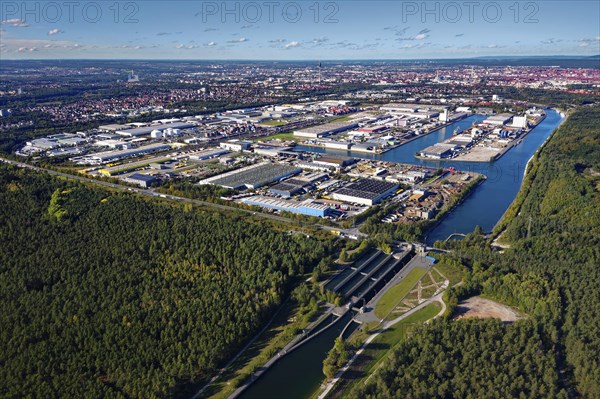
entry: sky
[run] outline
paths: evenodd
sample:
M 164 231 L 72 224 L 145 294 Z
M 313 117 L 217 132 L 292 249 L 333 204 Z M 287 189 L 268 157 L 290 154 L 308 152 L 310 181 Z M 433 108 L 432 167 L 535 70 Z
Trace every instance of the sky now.
M 3 0 L 0 4 L 0 59 L 208 59 L 290 60 L 401 59 L 461 58 L 489 56 L 600 55 L 600 1 L 563 1 L 550 0 L 530 1 L 499 0 L 495 1 L 363 1 L 351 0 L 329 1 L 203 1 L 153 0 L 131 1 L 97 0 L 17 1 Z

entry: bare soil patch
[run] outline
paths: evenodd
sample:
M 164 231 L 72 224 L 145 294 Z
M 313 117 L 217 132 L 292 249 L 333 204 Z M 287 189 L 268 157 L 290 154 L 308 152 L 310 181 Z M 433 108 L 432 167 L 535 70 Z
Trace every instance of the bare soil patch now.
M 523 318 L 521 314 L 509 307 L 500 303 L 484 298 L 476 296 L 460 302 L 457 307 L 455 319 L 470 318 L 495 318 L 507 323 L 510 323 Z

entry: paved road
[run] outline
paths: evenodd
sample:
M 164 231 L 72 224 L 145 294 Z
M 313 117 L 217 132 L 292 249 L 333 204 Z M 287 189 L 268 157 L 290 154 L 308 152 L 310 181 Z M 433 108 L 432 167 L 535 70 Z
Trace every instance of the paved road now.
M 281 216 L 261 212 L 257 212 L 240 208 L 177 196 L 165 194 L 160 194 L 151 189 L 136 188 L 114 183 L 56 171 L 31 165 L 26 163 L 18 162 L 0 157 L 0 161 L 5 163 L 39 172 L 47 173 L 54 176 L 59 176 L 82 182 L 97 184 L 102 186 L 124 191 L 134 192 L 142 195 L 185 203 L 216 208 L 221 210 L 242 212 L 267 219 L 269 219 L 294 225 L 298 224 L 298 221 Z M 366 237 L 368 235 L 358 232 L 358 228 L 348 229 L 343 229 L 317 224 L 312 224 L 301 222 L 302 227 L 308 227 L 312 226 L 327 231 L 338 231 L 344 234 Z

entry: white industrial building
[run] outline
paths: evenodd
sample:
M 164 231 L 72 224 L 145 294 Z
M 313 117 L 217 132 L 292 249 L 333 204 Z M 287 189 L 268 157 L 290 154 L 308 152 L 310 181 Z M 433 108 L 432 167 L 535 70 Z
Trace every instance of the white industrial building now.
M 109 151 L 86 155 L 81 159 L 84 163 L 93 164 L 103 164 L 108 162 L 156 152 L 161 151 L 165 151 L 171 149 L 171 146 L 167 144 L 152 144 L 145 146 L 122 150 Z
M 325 141 L 324 144 L 325 148 L 332 149 L 349 150 L 352 144 L 348 142 L 336 141 Z
M 504 113 L 502 114 L 494 115 L 489 117 L 481 123 L 493 125 L 500 126 L 507 124 L 513 117 L 513 114 Z
M 220 147 L 227 150 L 235 152 L 240 152 L 249 149 L 252 143 L 248 141 L 232 140 L 228 140 L 230 141 L 220 143 Z
M 514 116 L 513 119 L 512 123 L 512 127 L 523 128 L 527 128 L 528 126 L 527 117 L 525 116 Z

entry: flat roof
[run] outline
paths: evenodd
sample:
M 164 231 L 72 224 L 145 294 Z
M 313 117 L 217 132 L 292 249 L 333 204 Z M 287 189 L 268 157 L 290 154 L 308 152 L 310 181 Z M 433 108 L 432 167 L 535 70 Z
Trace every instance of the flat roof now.
M 129 125 L 119 124 L 109 124 L 105 125 L 102 125 L 98 127 L 101 130 L 113 131 L 125 129 L 130 128 L 130 126 Z
M 125 150 L 119 150 L 102 152 L 88 155 L 89 158 L 110 159 L 116 157 L 122 157 L 122 158 L 134 155 L 141 153 L 164 150 L 170 149 L 171 146 L 167 144 L 153 144 L 149 145 Z
M 340 165 L 344 164 L 345 162 L 349 162 L 354 160 L 354 158 L 348 157 L 342 157 L 326 156 L 322 156 L 314 160 L 314 162 L 325 163 Z
M 150 134 L 152 131 L 157 130 L 161 131 L 165 130 L 169 128 L 176 129 L 188 128 L 198 126 L 194 123 L 182 122 L 177 122 L 173 123 L 163 124 L 147 126 L 121 130 L 117 130 L 116 133 L 123 135 L 137 136 L 142 135 Z
M 200 183 L 207 184 L 213 184 L 222 186 L 228 188 L 237 189 L 244 186 L 257 188 L 261 186 L 292 175 L 300 173 L 302 169 L 290 165 L 267 163 L 254 165 L 216 176 L 205 180 Z
M 297 210 L 302 208 L 306 208 L 320 210 L 324 211 L 331 208 L 328 206 L 323 204 L 315 203 L 309 200 L 301 202 L 290 200 L 286 200 L 275 198 L 257 195 L 243 199 L 242 202 L 249 203 L 264 204 L 264 205 L 282 210 Z
M 331 122 L 325 124 L 297 130 L 297 132 L 313 134 L 321 134 L 336 130 L 341 131 L 341 130 L 350 129 L 359 125 L 355 122 Z
M 151 182 L 157 179 L 153 176 L 136 173 L 131 175 L 126 179 L 133 180 L 137 180 L 145 182 Z
M 361 179 L 345 187 L 335 191 L 335 194 L 345 195 L 360 198 L 373 199 L 385 194 L 391 190 L 395 190 L 398 184 L 388 182 L 379 180 L 369 179 Z

